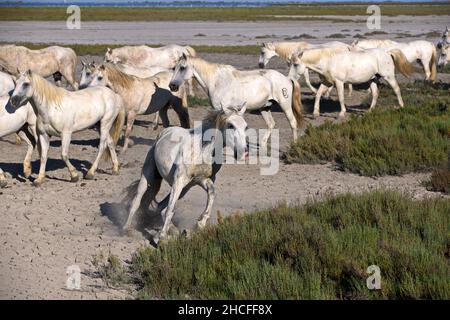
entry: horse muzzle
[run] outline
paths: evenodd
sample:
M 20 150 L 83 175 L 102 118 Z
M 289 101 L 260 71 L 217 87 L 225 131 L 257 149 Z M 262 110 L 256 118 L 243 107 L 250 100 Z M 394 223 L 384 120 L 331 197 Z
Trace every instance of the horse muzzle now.
M 259 68 L 264 69 L 265 68 L 265 64 L 263 62 L 259 62 L 258 66 L 259 64 Z
M 22 97 L 16 96 L 12 96 L 10 99 L 11 104 L 14 108 L 18 108 L 20 105 L 22 99 L 20 98 Z
M 171 83 L 170 82 L 169 87 L 172 92 L 177 92 L 179 89 L 179 85 L 178 85 Z

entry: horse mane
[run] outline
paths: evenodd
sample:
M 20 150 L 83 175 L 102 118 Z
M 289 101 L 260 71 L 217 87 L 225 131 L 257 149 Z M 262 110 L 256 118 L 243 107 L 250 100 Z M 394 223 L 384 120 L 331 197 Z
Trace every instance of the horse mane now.
M 188 59 L 202 75 L 208 77 L 215 73 L 218 69 L 227 69 L 231 71 L 235 71 L 236 70 L 233 66 L 229 65 L 221 64 L 210 62 L 207 61 L 197 57 L 188 57 Z
M 63 97 L 66 93 L 65 90 L 54 85 L 39 75 L 35 73 L 31 73 L 30 78 L 33 88 L 34 88 L 35 98 L 37 98 L 39 104 L 44 104 L 44 103 L 50 107 L 52 106 L 56 108 L 61 109 L 61 102 Z
M 117 85 L 125 89 L 129 89 L 132 85 L 136 77 L 133 76 L 125 73 L 119 69 L 120 68 L 111 63 L 104 63 L 103 66 L 104 66 L 108 76 L 108 80 L 115 85 Z
M 321 59 L 326 57 L 330 57 L 334 55 L 339 52 L 339 53 L 342 52 L 342 49 L 336 50 L 336 48 L 330 47 L 328 48 L 324 48 L 310 49 L 303 51 L 303 53 L 301 57 L 301 61 L 306 64 L 314 64 L 318 63 Z
M 305 42 L 278 42 L 273 44 L 275 48 L 275 52 L 283 59 L 288 60 L 295 51 L 302 50 L 306 49 L 306 48 L 308 44 Z
M 203 119 L 202 124 L 205 130 L 208 129 L 212 129 L 212 128 L 220 130 L 224 128 L 226 124 L 226 120 L 228 119 L 229 115 L 228 115 L 222 110 L 213 110 L 208 112 L 207 116 Z

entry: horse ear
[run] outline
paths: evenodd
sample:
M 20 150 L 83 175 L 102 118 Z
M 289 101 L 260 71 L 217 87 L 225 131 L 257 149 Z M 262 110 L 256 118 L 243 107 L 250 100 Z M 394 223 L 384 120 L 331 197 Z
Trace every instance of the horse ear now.
M 275 47 L 273 43 L 271 42 L 269 42 L 265 44 L 265 47 L 269 49 L 270 50 L 275 50 Z
M 105 67 L 103 63 L 102 65 L 100 65 L 99 69 L 101 70 L 105 70 Z
M 108 47 L 107 49 L 107 53 L 112 53 L 112 49 Z
M 187 57 L 185 53 L 183 51 L 182 55 L 182 59 L 187 60 Z
M 27 77 L 28 76 L 31 76 L 32 72 L 29 68 L 26 72 Z
M 86 63 L 82 60 L 80 60 L 83 67 L 86 67 Z

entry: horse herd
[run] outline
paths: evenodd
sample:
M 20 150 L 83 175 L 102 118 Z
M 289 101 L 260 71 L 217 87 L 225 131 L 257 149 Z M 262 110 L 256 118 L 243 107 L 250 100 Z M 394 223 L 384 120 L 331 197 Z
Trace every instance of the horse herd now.
M 134 183 L 127 189 L 130 202 L 128 219 L 122 228 L 129 229 L 134 215 L 140 208 L 146 210 L 154 201 L 158 212 L 162 213 L 164 224 L 160 232 L 155 232 L 153 236 L 155 243 L 165 238 L 170 227 L 176 201 L 195 185 L 201 186 L 208 194 L 207 205 L 198 222 L 198 228 L 204 227 L 209 219 L 215 194 L 214 181 L 221 164 L 213 160 L 218 152 L 222 153 L 225 146 L 230 147 L 236 159 L 242 160 L 248 157 L 247 124 L 244 118 L 245 111 L 260 110 L 268 129 L 259 142 L 259 148 L 264 149 L 275 125 L 270 108 L 274 103 L 282 109 L 291 127 L 293 138 L 297 140 L 297 130 L 303 120 L 299 78 L 303 76 L 308 87 L 316 94 L 313 116 L 319 115 L 321 96 L 336 88 L 341 108 L 339 117 L 345 117 L 344 84 L 348 85 L 350 96 L 353 84 L 368 83 L 372 94 L 371 110 L 376 104 L 378 96 L 378 79 L 383 78 L 394 90 L 401 108 L 404 104 L 396 77 L 396 70 L 407 76 L 418 70 L 411 63 L 418 62 L 422 65 L 426 81 L 436 80 L 437 67 L 444 66 L 450 59 L 449 29 L 447 27 L 438 45 L 421 40 L 404 43 L 387 40 L 358 40 L 349 45 L 336 41 L 320 44 L 311 44 L 304 42 L 272 42 L 262 44 L 259 60 L 260 69 L 241 71 L 232 66 L 209 62 L 197 56 L 195 50 L 188 46 L 170 45 L 158 48 L 143 46 L 127 46 L 106 51 L 103 64 L 82 62 L 81 80 L 77 83 L 75 74 L 77 57 L 73 49 L 54 46 L 39 50 L 31 50 L 22 46 L 6 45 L 0 46 L 0 64 L 6 72 L 0 72 L 0 137 L 14 133 L 28 144 L 23 173 L 27 179 L 31 174 L 31 156 L 36 145 L 40 155 L 40 167 L 38 176 L 33 182 L 37 187 L 44 182 L 50 136 L 61 136 L 61 156 L 69 170 L 71 181 L 78 181 L 81 175 L 69 161 L 69 148 L 72 134 L 99 124 L 100 141 L 97 156 L 84 179 L 92 179 L 102 156 L 113 161 L 112 174 L 118 174 L 119 168 L 116 146 L 125 124 L 123 153 L 129 148 L 133 124 L 138 115 L 155 114 L 155 128 L 160 116 L 165 129 L 158 135 L 145 160 L 140 180 Z M 213 111 L 203 120 L 200 130 L 192 129 L 188 109 L 188 95 L 193 95 L 192 82 L 194 78 L 207 94 Z M 275 70 L 264 69 L 270 59 L 277 56 L 286 61 L 289 68 L 288 77 Z M 163 201 L 155 202 L 163 179 L 171 185 L 171 192 Z M 181 127 L 170 127 L 167 112 L 170 107 L 177 113 Z M 317 73 L 321 81 L 318 90 L 309 82 L 309 70 Z M 0 188 L 7 185 L 6 177 L 0 167 Z M 202 138 L 207 130 L 213 130 L 213 138 L 205 142 Z M 63 77 L 71 87 L 72 92 L 60 86 Z M 205 160 L 194 164 L 189 159 L 199 156 Z M 44 78 L 54 77 L 56 85 Z

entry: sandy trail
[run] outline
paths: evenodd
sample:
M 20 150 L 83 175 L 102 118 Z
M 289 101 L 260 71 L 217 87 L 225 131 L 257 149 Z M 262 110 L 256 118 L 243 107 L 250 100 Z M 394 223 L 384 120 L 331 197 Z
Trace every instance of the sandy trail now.
M 103 163 L 102 168 L 107 171 L 98 173 L 95 180 L 70 183 L 68 172 L 60 158 L 60 138 L 52 138 L 47 171 L 48 178 L 42 188 L 34 188 L 30 182 L 20 177 L 26 146 L 14 146 L 12 135 L 0 141 L 1 167 L 8 173 L 9 187 L 0 191 L 0 213 L 3 219 L 0 225 L 0 299 L 94 299 L 130 298 L 130 292 L 106 288 L 102 281 L 91 276 L 93 269 L 91 262 L 94 255 L 111 252 L 124 260 L 130 259 L 134 250 L 149 243 L 141 233 L 137 232 L 130 236 L 120 236 L 118 226 L 124 214 L 120 203 L 123 189 L 139 177 L 144 158 L 159 131 L 154 131 L 150 128 L 152 116 L 139 117 L 132 135 L 135 145 L 124 155 L 119 155 L 123 166 L 119 176 L 110 176 L 110 165 Z M 213 210 L 212 223 L 216 222 L 218 210 L 224 215 L 238 211 L 242 212 L 273 206 L 280 202 L 303 203 L 309 199 L 342 192 L 359 192 L 383 187 L 409 192 L 415 198 L 442 195 L 426 191 L 421 182 L 430 176 L 426 173 L 391 176 L 375 179 L 337 171 L 331 164 L 321 165 L 288 165 L 280 163 L 279 172 L 272 176 L 261 176 L 259 165 L 225 165 L 218 174 L 216 186 L 217 195 Z M 97 151 L 98 133 L 93 129 L 74 134 L 70 150 L 70 159 L 77 169 L 85 173 Z M 206 197 L 201 189 L 195 188 L 176 206 L 175 223 L 179 228 L 191 228 L 204 208 Z M 251 56 L 210 54 L 203 56 L 208 60 L 248 67 L 257 65 L 257 57 Z M 82 271 L 81 291 L 66 290 L 66 268 L 71 265 L 78 265 Z M 280 132 L 281 147 L 284 151 L 292 139 L 290 129 L 283 113 L 275 111 L 273 115 Z M 248 114 L 246 118 L 250 127 L 258 128 L 266 127 L 259 114 Z M 191 107 L 190 113 L 193 120 L 201 120 L 208 111 L 208 107 Z M 333 106 L 318 120 L 306 120 L 316 125 L 336 116 L 338 110 Z M 357 91 L 352 99 L 347 100 L 350 107 L 358 105 L 366 93 Z M 313 96 L 304 88 L 304 104 L 311 105 Z M 36 152 L 33 163 L 33 170 L 36 176 L 39 163 Z M 271 66 L 285 71 L 282 62 L 271 62 Z M 159 199 L 167 193 L 169 187 L 164 183 Z M 177 124 L 177 119 L 171 111 L 171 122 Z M 99 61 L 101 57 L 84 57 L 89 61 L 93 59 Z
M 155 22 L 117 22 L 111 21 L 81 22 L 81 30 L 68 30 L 65 21 L 14 21 L 0 22 L 0 42 L 24 42 L 47 43 L 80 44 L 140 44 L 144 43 L 157 44 L 174 43 L 196 45 L 253 45 L 257 42 L 273 40 L 281 41 L 286 38 L 306 34 L 316 38 L 306 40 L 313 43 L 322 42 L 326 39 L 347 41 L 352 42 L 356 34 L 363 34 L 375 31 L 387 33 L 367 36 L 378 38 L 402 36 L 397 40 L 406 41 L 415 38 L 426 38 L 421 34 L 436 31 L 441 33 L 450 20 L 448 16 L 381 16 L 381 30 L 369 30 L 366 24 L 366 16 L 320 16 L 319 19 L 329 18 L 331 20 L 291 21 L 223 22 L 205 21 Z M 440 37 L 432 36 L 426 39 L 434 42 Z M 340 36 L 329 37 L 334 34 L 339 34 Z

